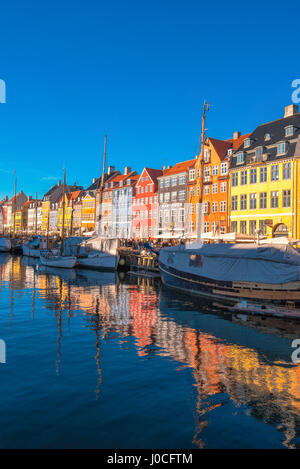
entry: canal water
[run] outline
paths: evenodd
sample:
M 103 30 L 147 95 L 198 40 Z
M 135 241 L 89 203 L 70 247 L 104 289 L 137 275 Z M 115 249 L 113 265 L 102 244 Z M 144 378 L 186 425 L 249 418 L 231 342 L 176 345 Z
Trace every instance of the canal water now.
M 300 366 L 292 363 L 292 340 L 300 337 L 300 325 L 288 321 L 232 315 L 213 304 L 209 305 L 164 289 L 158 281 L 85 270 L 65 271 L 40 266 L 34 259 L 1 255 L 0 260 L 0 338 L 6 343 L 6 363 L 0 363 L 0 448 L 286 448 L 300 447 Z

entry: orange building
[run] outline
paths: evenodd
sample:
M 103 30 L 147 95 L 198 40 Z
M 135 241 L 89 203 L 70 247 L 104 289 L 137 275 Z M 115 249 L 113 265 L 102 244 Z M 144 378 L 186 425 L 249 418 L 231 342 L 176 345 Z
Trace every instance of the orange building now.
M 235 132 L 233 138 L 225 141 L 209 137 L 206 139 L 204 148 L 197 160 L 193 168 L 190 169 L 189 174 L 188 195 L 189 193 L 189 214 L 190 226 L 194 226 L 196 234 L 200 217 L 198 205 L 201 199 L 201 191 L 203 190 L 202 201 L 201 233 L 206 233 L 210 232 L 223 234 L 229 232 L 228 217 L 228 202 L 229 162 L 232 151 L 240 146 L 248 135 L 241 136 L 239 132 Z M 202 188 L 202 167 L 203 169 L 203 189 Z

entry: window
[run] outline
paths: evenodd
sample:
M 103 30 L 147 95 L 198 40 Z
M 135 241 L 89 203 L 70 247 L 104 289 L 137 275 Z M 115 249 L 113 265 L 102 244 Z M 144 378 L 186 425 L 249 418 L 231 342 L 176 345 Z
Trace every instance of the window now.
M 256 167 L 255 169 L 251 169 L 250 172 L 250 184 L 255 184 L 257 181 L 257 172 Z
M 204 233 L 208 233 L 210 229 L 210 223 L 208 222 L 204 222 Z
M 267 167 L 263 167 L 261 168 L 260 169 L 260 181 L 261 183 L 266 182 L 267 182 Z
M 245 221 L 240 221 L 240 231 L 242 234 L 246 234 L 247 230 L 247 222 Z
M 244 194 L 240 196 L 240 210 L 246 210 L 247 208 L 247 194 Z
M 246 185 L 247 183 L 247 171 L 245 170 L 246 171 L 241 171 L 241 185 Z
M 251 142 L 250 138 L 248 138 L 244 140 L 244 148 L 248 148 L 251 144 Z
M 235 187 L 233 186 L 238 186 L 238 173 L 236 172 L 237 173 L 232 173 L 232 186 Z
M 201 177 L 200 176 L 200 169 L 197 169 L 197 178 Z
M 192 182 L 195 178 L 195 169 L 191 169 L 189 172 L 189 177 Z
M 197 196 L 201 195 L 200 194 L 200 186 L 197 186 Z M 206 187 L 206 186 L 205 185 L 205 187 Z M 209 187 L 209 186 L 208 185 L 208 187 Z
M 217 202 L 213 202 L 212 205 L 212 212 L 217 212 L 218 210 L 218 203 Z
M 214 165 L 212 169 L 212 175 L 217 175 L 218 173 L 218 165 Z
M 286 143 L 280 143 L 279 145 L 278 143 L 277 150 L 277 155 L 282 155 L 286 153 Z
M 285 135 L 286 137 L 291 136 L 293 135 L 294 131 L 294 127 L 292 126 L 288 126 L 286 127 L 285 128 Z
M 231 222 L 231 232 L 237 232 L 237 223 L 238 222 L 235 221 Z
M 226 201 L 221 201 L 220 204 L 220 211 L 222 212 L 226 212 Z
M 260 195 L 260 200 L 259 204 L 260 209 L 266 209 L 267 207 L 267 193 L 265 192 L 261 192 Z
M 179 191 L 178 195 L 180 200 L 182 200 L 186 198 L 186 191 L 184 190 L 180 191 Z
M 164 202 L 163 201 L 163 193 L 160 193 L 159 198 L 160 203 Z
M 238 196 L 232 196 L 231 201 L 231 210 L 234 211 L 238 209 Z
M 256 220 L 250 220 L 249 225 L 249 227 L 250 235 L 254 235 L 255 234 L 256 226 Z
M 271 134 L 270 133 L 266 133 L 264 137 L 264 138 L 265 141 L 269 141 L 271 138 Z
M 194 232 L 194 222 L 190 222 L 190 232 Z
M 209 149 L 205 149 L 204 152 L 204 162 L 209 162 L 210 160 L 210 151 Z
M 170 198 L 170 193 L 168 192 L 167 191 L 164 195 L 164 200 L 165 202 L 169 202 Z
M 216 183 L 215 182 L 212 186 L 212 193 L 214 194 L 218 192 L 218 184 Z
M 204 194 L 207 195 L 210 193 L 210 186 L 208 185 L 207 184 L 204 188 Z
M 291 177 L 291 162 L 290 162 L 283 164 L 283 179 L 290 179 Z
M 279 178 L 279 166 L 277 165 L 272 165 L 271 168 L 271 181 L 277 181 Z
M 159 179 L 159 187 L 162 188 L 163 188 L 164 182 L 162 178 L 160 181 Z
M 256 209 L 256 202 L 257 194 L 255 193 L 251 193 L 250 196 L 250 209 Z
M 291 191 L 289 190 L 283 190 L 282 206 L 285 207 L 290 207 L 291 205 Z
M 278 208 L 278 204 L 279 192 L 277 191 L 272 191 L 271 194 L 271 208 Z
M 220 192 L 222 193 L 226 192 L 227 186 L 226 182 L 224 181 L 220 183 Z
M 228 171 L 228 164 L 227 162 L 223 162 L 222 164 L 221 162 L 221 175 L 226 175 Z
M 166 178 L 165 181 L 165 187 L 169 187 L 170 185 L 170 178 Z
M 190 196 L 194 196 L 195 194 L 195 190 L 194 186 L 190 188 Z
M 171 198 L 173 201 L 176 200 L 177 196 L 177 192 L 175 191 L 173 191 L 171 197 Z
M 172 186 L 176 186 L 177 184 L 177 176 L 173 177 L 172 178 Z
M 210 181 L 210 167 L 205 167 L 204 172 L 204 181 L 206 182 Z
M 180 177 L 179 175 L 179 183 L 180 185 L 185 184 L 186 180 L 185 175 L 181 175 Z
M 241 164 L 244 160 L 244 154 L 245 153 L 241 152 L 237 154 L 237 164 Z
M 267 233 L 266 225 L 265 220 L 259 220 L 259 230 L 260 230 L 262 235 L 266 235 Z
M 218 230 L 218 223 L 215 221 L 213 221 L 212 224 L 212 231 L 215 232 Z
M 143 195 L 144 191 L 144 187 L 141 187 L 141 192 Z
M 260 147 L 258 148 L 257 148 L 255 152 L 256 160 L 258 162 L 260 162 L 262 159 L 262 148 Z

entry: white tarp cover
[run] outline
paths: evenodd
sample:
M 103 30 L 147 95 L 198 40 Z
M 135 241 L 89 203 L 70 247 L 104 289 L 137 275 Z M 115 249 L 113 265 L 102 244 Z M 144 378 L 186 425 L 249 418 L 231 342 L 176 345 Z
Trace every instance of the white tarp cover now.
M 82 246 L 86 246 L 88 248 L 87 249 L 100 251 L 114 255 L 116 255 L 117 251 L 120 246 L 120 240 L 117 238 L 109 238 L 97 237 L 93 237 L 82 243 Z
M 160 262 L 179 271 L 221 281 L 243 281 L 269 283 L 277 284 L 300 280 L 300 255 L 297 250 L 288 245 L 277 245 L 265 246 L 233 244 L 223 244 L 204 245 L 196 249 L 187 249 L 183 246 L 170 247 L 161 249 L 159 257 Z

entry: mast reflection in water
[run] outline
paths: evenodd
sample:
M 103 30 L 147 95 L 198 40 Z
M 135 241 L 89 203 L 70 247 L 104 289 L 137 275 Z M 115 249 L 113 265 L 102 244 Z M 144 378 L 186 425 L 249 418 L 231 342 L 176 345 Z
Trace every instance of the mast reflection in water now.
M 300 366 L 291 363 L 291 340 L 300 337 L 300 325 L 287 321 L 230 315 L 217 310 L 211 305 L 197 303 L 192 299 L 161 288 L 160 284 L 148 279 L 120 279 L 117 274 L 82 270 L 66 271 L 46 268 L 27 258 L 0 255 L 0 338 L 7 342 L 7 363 L 1 365 L 0 444 L 3 448 L 260 448 L 299 447 L 300 385 Z

